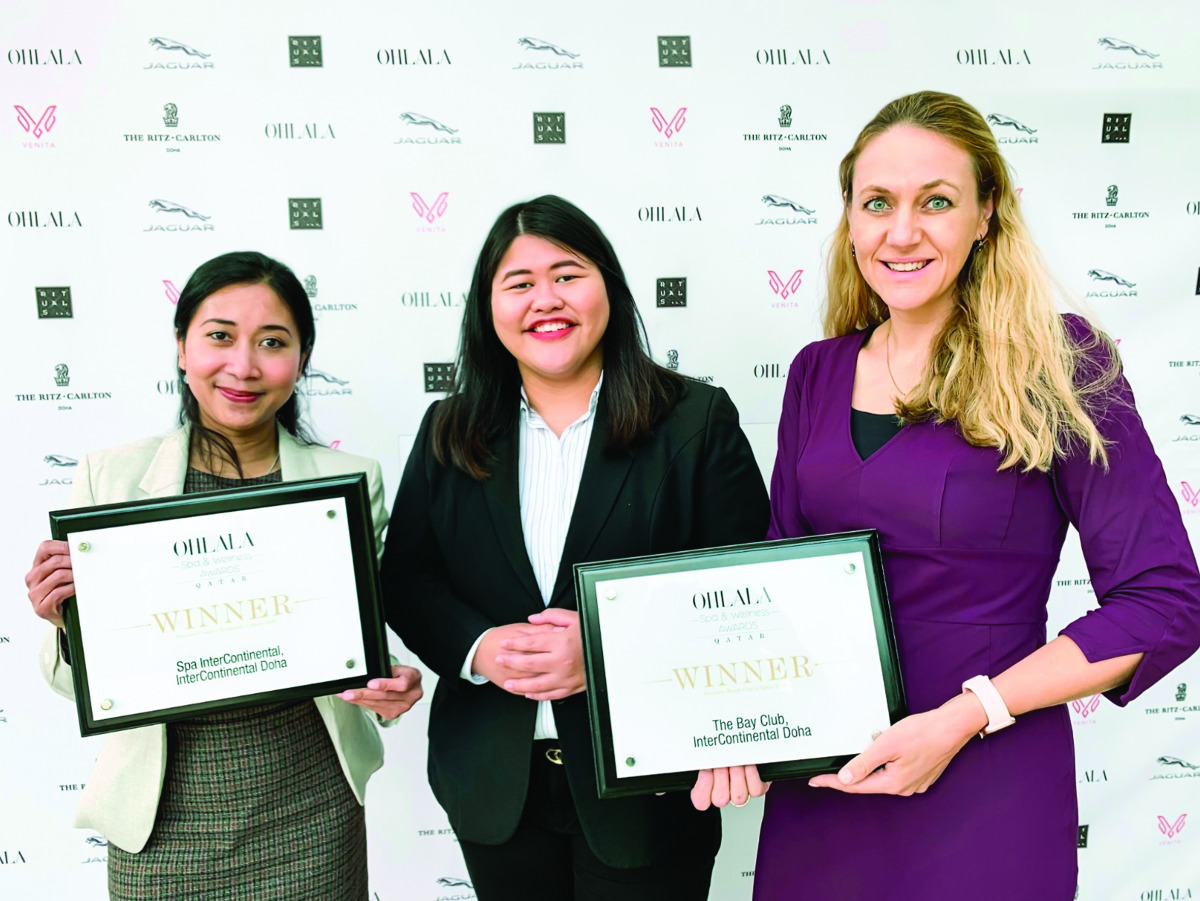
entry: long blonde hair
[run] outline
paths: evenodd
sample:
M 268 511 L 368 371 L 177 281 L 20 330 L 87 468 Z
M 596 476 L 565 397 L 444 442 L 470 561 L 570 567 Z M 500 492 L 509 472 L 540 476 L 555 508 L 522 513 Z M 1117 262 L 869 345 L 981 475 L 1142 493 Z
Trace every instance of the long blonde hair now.
M 1109 388 L 1117 374 L 1116 351 L 1108 337 L 1096 330 L 1081 343 L 1069 337 L 1055 306 L 1049 273 L 1024 224 L 1009 170 L 985 120 L 976 109 L 957 96 L 924 90 L 890 102 L 866 125 L 839 167 L 840 185 L 846 202 L 829 251 L 824 327 L 827 337 L 841 336 L 886 321 L 889 310 L 863 277 L 852 254 L 848 214 L 855 164 L 868 142 L 896 125 L 907 124 L 939 134 L 963 149 L 972 159 L 980 203 L 995 200 L 985 243 L 972 252 L 959 275 L 954 310 L 935 339 L 922 380 L 896 405 L 897 413 L 904 421 L 953 421 L 969 444 L 999 448 L 1003 456 L 999 469 L 1048 470 L 1054 459 L 1077 447 L 1086 447 L 1091 461 L 1108 465 L 1104 441 L 1087 409 L 1089 399 Z

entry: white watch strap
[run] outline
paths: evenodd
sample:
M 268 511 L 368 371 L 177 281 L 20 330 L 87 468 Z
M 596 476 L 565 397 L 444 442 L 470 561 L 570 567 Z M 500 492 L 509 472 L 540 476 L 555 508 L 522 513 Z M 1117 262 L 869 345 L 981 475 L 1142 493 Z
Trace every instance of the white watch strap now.
M 988 718 L 988 724 L 979 734 L 981 738 L 1014 724 L 1015 720 L 1010 713 L 1002 697 L 986 675 L 979 675 L 965 681 L 962 686 L 963 690 L 972 692 L 982 705 Z

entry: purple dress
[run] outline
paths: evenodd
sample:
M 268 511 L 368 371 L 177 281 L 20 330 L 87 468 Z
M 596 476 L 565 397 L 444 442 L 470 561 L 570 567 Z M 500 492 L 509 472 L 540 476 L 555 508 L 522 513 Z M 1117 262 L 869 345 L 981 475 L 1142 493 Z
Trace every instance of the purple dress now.
M 910 424 L 864 461 L 857 455 L 850 434 L 850 405 L 858 354 L 867 331 L 809 345 L 795 358 L 788 377 L 771 488 L 771 539 L 874 527 L 879 530 L 905 688 L 912 713 L 931 710 L 961 692 L 961 682 L 980 673 L 995 676 L 1045 643 L 1048 595 L 1068 525 L 1077 527 L 1099 606 L 1063 630 L 1091 661 L 1142 651 L 1146 655 L 1129 684 L 1107 694 L 1123 706 L 1188 657 L 1200 643 L 1200 575 L 1173 496 L 1122 377 L 1096 424 L 1111 443 L 1108 473 L 1082 455 L 1057 462 L 1051 473 L 998 470 L 999 452 L 966 444 L 952 424 Z M 755 876 L 755 901 L 886 899 L 896 901 L 970 898 L 974 901 L 1068 901 L 1076 889 L 1077 801 L 1071 726 L 1065 705 L 1021 715 L 1015 725 L 986 739 L 969 741 L 927 793 L 908 797 L 844 794 L 793 780 L 777 782 L 767 795 Z M 1088 327 L 1079 317 L 1067 317 L 1068 332 L 1079 337 Z

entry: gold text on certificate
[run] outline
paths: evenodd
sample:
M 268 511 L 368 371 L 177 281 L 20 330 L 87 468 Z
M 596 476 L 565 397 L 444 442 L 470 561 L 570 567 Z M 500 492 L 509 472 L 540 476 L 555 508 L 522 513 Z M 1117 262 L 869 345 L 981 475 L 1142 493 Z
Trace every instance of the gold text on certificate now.
M 225 626 L 237 626 L 294 614 L 293 603 L 287 594 L 273 595 L 152 613 L 153 620 L 162 633 L 185 632 L 198 629 L 219 629 Z

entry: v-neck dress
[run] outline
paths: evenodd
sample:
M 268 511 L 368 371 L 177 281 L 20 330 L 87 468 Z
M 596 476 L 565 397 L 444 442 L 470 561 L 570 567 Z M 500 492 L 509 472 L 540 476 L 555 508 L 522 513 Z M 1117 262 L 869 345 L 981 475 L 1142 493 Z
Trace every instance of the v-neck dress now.
M 1094 418 L 1110 442 L 1108 471 L 1079 454 L 1057 461 L 1050 472 L 998 471 L 999 451 L 968 445 L 952 423 L 910 423 L 863 460 L 855 449 L 850 428 L 851 397 L 858 354 L 868 332 L 813 343 L 800 352 L 790 368 L 779 430 L 778 451 L 772 483 L 770 539 L 875 527 L 879 530 L 886 579 L 894 616 L 900 665 L 911 713 L 931 710 L 961 692 L 961 682 L 980 673 L 995 676 L 1045 643 L 1048 595 L 1068 525 L 1078 528 L 1099 607 L 1063 629 L 1092 661 L 1141 651 L 1145 655 L 1130 683 L 1107 694 L 1123 706 L 1188 657 L 1200 642 L 1200 575 L 1178 509 L 1122 377 Z M 1076 889 L 1077 810 L 1073 745 L 1067 708 L 1062 705 L 1022 715 L 1010 728 L 966 745 L 927 792 L 909 797 L 845 794 L 794 780 L 778 781 L 767 795 L 755 876 L 755 901 L 813 899 L 915 901 L 963 897 L 978 901 L 1068 901 Z M 1068 333 L 1079 341 L 1089 328 L 1083 319 L 1067 316 Z

